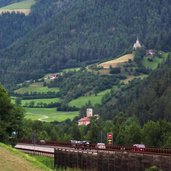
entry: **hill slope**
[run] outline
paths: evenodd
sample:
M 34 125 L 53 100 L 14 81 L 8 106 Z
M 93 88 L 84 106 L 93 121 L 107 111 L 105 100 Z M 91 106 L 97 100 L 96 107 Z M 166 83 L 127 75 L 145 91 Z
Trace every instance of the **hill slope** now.
M 132 115 L 134 114 L 139 118 L 141 123 L 145 123 L 148 120 L 156 120 L 165 119 L 170 121 L 171 119 L 171 103 L 170 105 L 171 99 L 171 92 L 170 94 L 171 88 L 170 90 L 171 84 L 171 58 L 168 58 L 168 59 L 165 64 L 160 66 L 157 70 L 153 71 L 151 75 L 141 83 L 137 80 L 133 82 L 129 85 L 127 86 L 119 92 L 112 95 L 109 99 L 103 106 L 100 110 L 103 111 L 99 113 L 105 113 L 105 117 L 111 118 L 112 117 L 116 115 L 120 112 L 129 113 L 127 114 Z
M 130 61 L 128 60 L 133 60 L 134 59 L 134 55 L 132 54 L 127 54 L 123 56 L 122 56 L 119 58 L 112 60 L 99 64 L 99 66 L 103 67 L 104 68 L 109 69 L 111 65 L 113 67 L 119 66 L 117 65 Z
M 0 155 L 1 161 L 0 159 L 0 164 L 1 170 L 3 167 L 3 171 L 51 171 L 51 169 L 49 169 L 45 166 L 42 164 L 38 162 L 34 159 L 23 153 L 19 152 L 16 150 L 2 144 L 0 144 Z
M 127 0 L 120 1 L 102 0 L 86 0 L 76 0 L 70 1 L 66 0 L 64 5 L 69 7 L 63 9 L 60 13 L 56 13 L 43 24 L 35 29 L 31 32 L 8 48 L 1 51 L 0 54 L 0 61 L 1 73 L 0 80 L 6 84 L 13 82 L 20 82 L 27 79 L 36 78 L 48 72 L 55 72 L 64 67 L 73 67 L 83 65 L 86 63 L 94 62 L 112 56 L 116 56 L 131 46 L 134 42 L 138 34 L 143 43 L 146 47 L 167 50 L 171 49 L 170 40 L 171 32 L 170 25 L 171 5 L 169 0 L 162 1 L 158 0 L 154 2 L 145 0 L 141 1 Z M 59 0 L 53 0 L 52 3 L 45 2 L 49 6 L 50 10 L 54 4 L 58 3 L 59 7 L 62 2 Z M 41 3 L 45 3 L 43 0 L 40 0 Z

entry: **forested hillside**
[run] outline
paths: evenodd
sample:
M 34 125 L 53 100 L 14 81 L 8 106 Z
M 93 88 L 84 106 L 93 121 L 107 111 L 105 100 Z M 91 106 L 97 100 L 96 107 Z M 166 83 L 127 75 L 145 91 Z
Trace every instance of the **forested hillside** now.
M 170 23 L 171 9 L 171 4 L 169 0 L 162 1 L 158 0 L 154 1 L 140 0 L 135 1 L 133 0 L 118 0 L 114 1 L 108 0 L 81 0 L 63 1 L 57 0 L 49 1 L 39 0 L 35 8 L 30 16 L 34 15 L 33 18 L 29 18 L 32 22 L 30 23 L 38 23 L 35 27 L 19 40 L 14 43 L 10 46 L 0 51 L 0 63 L 1 71 L 0 78 L 1 82 L 5 84 L 21 82 L 26 80 L 40 77 L 43 74 L 49 72 L 57 72 L 60 68 L 80 66 L 106 58 L 112 57 L 124 52 L 124 50 L 132 47 L 137 35 L 139 36 L 141 42 L 148 48 L 167 50 L 171 49 L 170 39 L 171 35 Z M 37 14 L 38 18 L 34 18 Z
M 171 120 L 171 87 L 171 60 L 169 57 L 165 64 L 159 67 L 158 70 L 154 71 L 149 77 L 142 82 L 139 81 L 141 80 L 136 80 L 126 87 L 119 92 L 111 95 L 106 102 L 106 103 L 101 109 L 101 113 L 105 114 L 104 117 L 108 118 L 116 116 L 119 112 L 123 112 L 129 114 L 129 115 L 133 115 L 135 114 L 139 119 L 141 123 L 144 123 L 148 121 L 148 120 L 152 120 L 156 121 L 162 119 Z
M 68 3 L 68 0 L 61 1 L 59 0 L 55 3 L 56 0 L 48 1 L 38 0 L 31 8 L 31 14 L 28 16 L 23 15 L 25 14 L 13 13 L 4 13 L 1 15 L 0 16 L 1 27 L 0 28 L 0 49 L 6 48 L 16 41 L 20 38 L 26 36 L 27 33 L 33 30 L 41 24 L 44 24 L 42 23 L 47 22 L 48 19 L 59 13 L 66 8 L 67 8 L 70 3 Z M 15 2 L 11 0 L 10 2 L 12 3 Z M 4 1 L 0 1 L 1 4 Z M 16 1 L 17 2 L 20 0 Z
M 15 105 L 11 103 L 10 97 L 6 91 L 1 85 L 0 88 L 0 141 L 3 142 L 9 142 L 13 132 L 14 132 L 18 133 L 22 128 L 23 113 L 23 111 L 20 107 L 16 106 Z

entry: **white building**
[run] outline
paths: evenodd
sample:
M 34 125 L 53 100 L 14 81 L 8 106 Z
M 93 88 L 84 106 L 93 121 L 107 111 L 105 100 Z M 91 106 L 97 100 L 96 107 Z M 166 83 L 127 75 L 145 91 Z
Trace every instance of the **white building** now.
M 92 117 L 93 115 L 93 109 L 91 108 L 87 108 L 86 113 L 87 118 L 88 117 Z
M 139 41 L 138 36 L 137 39 L 133 46 L 133 49 L 136 50 L 137 48 L 141 48 L 142 46 Z
M 86 113 L 86 117 L 81 118 L 78 122 L 78 124 L 79 126 L 84 125 L 86 126 L 90 124 L 90 119 L 93 115 L 93 109 L 91 108 L 87 108 Z

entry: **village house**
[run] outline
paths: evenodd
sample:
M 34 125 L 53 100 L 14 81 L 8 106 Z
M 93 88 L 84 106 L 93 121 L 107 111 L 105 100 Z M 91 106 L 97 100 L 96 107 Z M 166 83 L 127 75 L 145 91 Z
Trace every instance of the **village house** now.
M 156 51 L 152 49 L 150 49 L 146 51 L 146 55 L 151 56 L 152 56 L 156 54 Z
M 57 78 L 57 74 L 51 74 L 49 78 L 51 80 L 53 80 Z

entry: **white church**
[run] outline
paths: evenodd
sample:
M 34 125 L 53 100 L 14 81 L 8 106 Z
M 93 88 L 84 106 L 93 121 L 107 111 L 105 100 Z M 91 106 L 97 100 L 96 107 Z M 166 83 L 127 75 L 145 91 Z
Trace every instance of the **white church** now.
M 139 40 L 137 35 L 137 39 L 133 46 L 133 50 L 135 50 L 142 47 L 142 45 L 141 45 Z

